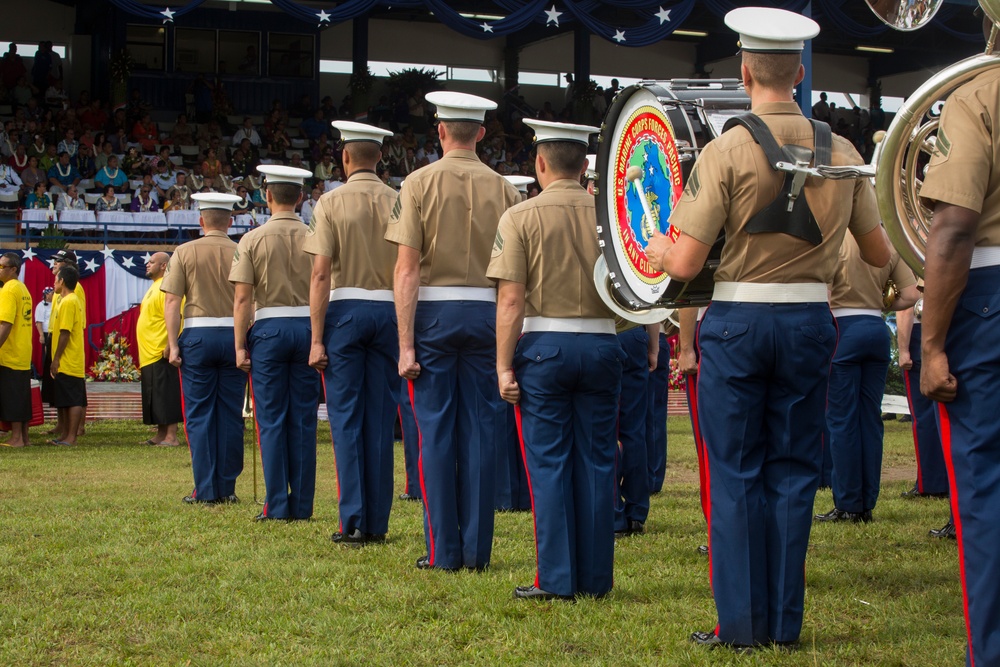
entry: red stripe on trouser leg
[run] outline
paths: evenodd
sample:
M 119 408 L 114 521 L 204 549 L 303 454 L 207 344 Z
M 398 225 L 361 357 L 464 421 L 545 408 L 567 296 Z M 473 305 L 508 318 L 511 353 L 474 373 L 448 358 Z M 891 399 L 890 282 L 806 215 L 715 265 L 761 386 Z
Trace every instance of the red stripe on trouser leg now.
M 916 486 L 919 493 L 923 493 L 923 486 L 920 451 L 917 433 L 917 417 L 912 398 L 912 390 L 910 380 L 910 371 L 904 371 L 903 374 L 907 399 L 911 417 L 911 426 L 913 437 L 917 474 Z
M 418 467 L 421 491 L 428 529 L 428 541 L 429 545 L 428 554 L 428 563 L 432 568 L 435 564 L 435 548 L 432 524 L 424 475 L 422 447 L 422 435 L 417 417 L 415 406 L 414 389 L 413 380 L 407 380 L 411 408 L 414 418 L 414 423 L 417 429 L 418 439 Z
M 405 433 L 403 433 L 403 420 L 400 407 L 397 407 L 397 418 L 399 419 L 401 436 L 401 440 L 404 445 L 404 492 L 408 492 L 410 488 L 407 467 L 405 464 Z
M 703 514 L 707 519 L 709 499 L 707 493 L 707 487 L 705 455 L 704 443 L 697 412 L 698 408 L 697 381 L 697 375 L 686 375 L 686 382 L 688 389 L 689 410 L 695 443 L 699 476 L 699 493 Z
M 949 480 L 951 508 L 956 531 L 963 598 L 963 607 L 967 630 L 968 651 L 970 667 L 975 667 L 975 660 L 973 651 L 966 576 L 962 521 L 959 509 L 959 497 L 952 455 L 952 440 L 950 419 L 947 411 L 946 404 L 938 403 L 941 442 Z
M 177 369 L 182 409 L 182 413 L 184 416 L 183 428 L 189 451 L 189 455 L 192 461 L 192 469 L 193 467 L 193 453 L 191 447 L 191 441 L 187 431 L 187 418 L 184 397 L 182 377 L 179 368 Z M 197 498 L 197 484 L 195 483 L 194 489 L 191 494 L 191 498 Z
M 540 574 L 538 568 L 538 549 L 537 526 L 537 520 L 531 475 L 528 466 L 523 435 L 521 409 L 519 404 L 515 404 L 515 419 L 519 443 L 525 468 L 526 478 L 528 483 L 529 495 L 532 508 L 533 526 L 536 556 L 536 570 L 535 587 L 540 589 Z

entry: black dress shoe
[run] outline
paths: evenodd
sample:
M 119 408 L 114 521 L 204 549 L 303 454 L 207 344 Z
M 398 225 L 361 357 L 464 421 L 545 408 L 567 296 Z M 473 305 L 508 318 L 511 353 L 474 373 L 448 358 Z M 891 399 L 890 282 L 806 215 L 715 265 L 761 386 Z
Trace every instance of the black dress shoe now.
M 815 515 L 814 520 L 821 522 L 842 522 L 865 523 L 870 523 L 873 519 L 871 510 L 867 510 L 862 512 L 848 512 L 835 508 L 828 513 Z
M 626 528 L 615 531 L 615 537 L 618 538 L 631 536 L 644 533 L 644 523 L 637 520 L 629 520 L 626 525 Z
M 563 600 L 572 600 L 574 596 L 564 596 L 548 592 L 533 586 L 516 586 L 512 595 L 515 599 L 536 600 L 540 601 Z
M 942 528 L 929 530 L 929 536 L 941 539 L 957 539 L 957 534 L 955 524 L 949 520 Z
M 700 545 L 697 549 L 697 554 L 705 556 L 709 555 L 709 547 L 706 545 Z
M 900 494 L 900 497 L 905 499 L 924 498 L 947 498 L 949 494 L 947 493 L 920 493 L 916 485 L 913 488 Z
M 238 504 L 241 500 L 234 494 L 229 495 L 225 496 L 216 499 L 216 502 L 220 504 Z
M 186 504 L 195 504 L 201 502 L 201 501 L 192 495 L 188 495 L 181 500 Z
M 364 533 L 363 535 L 365 543 L 382 543 L 386 541 L 386 534 L 382 534 Z
M 419 502 L 422 500 L 420 496 L 405 493 L 398 495 L 399 500 L 406 501 L 412 501 Z
M 284 517 L 279 517 L 267 516 L 262 512 L 256 516 L 254 520 L 258 522 L 269 521 L 281 521 L 288 522 L 292 520 L 292 519 Z
M 183 498 L 182 501 L 187 504 L 218 504 L 224 501 L 220 498 L 208 500 L 197 498 L 192 495 L 190 495 Z
M 416 560 L 415 567 L 421 570 L 427 569 L 431 569 L 432 567 L 429 561 L 429 556 L 421 556 Z
M 331 538 L 334 543 L 348 545 L 360 545 L 365 543 L 365 539 L 364 535 L 358 528 L 353 531 L 345 534 L 345 533 L 339 531 L 332 534 Z
M 695 632 L 690 635 L 690 640 L 697 645 L 712 649 L 717 648 L 726 648 L 740 654 L 748 654 L 752 653 L 752 647 L 748 646 L 726 643 L 719 639 L 715 632 Z

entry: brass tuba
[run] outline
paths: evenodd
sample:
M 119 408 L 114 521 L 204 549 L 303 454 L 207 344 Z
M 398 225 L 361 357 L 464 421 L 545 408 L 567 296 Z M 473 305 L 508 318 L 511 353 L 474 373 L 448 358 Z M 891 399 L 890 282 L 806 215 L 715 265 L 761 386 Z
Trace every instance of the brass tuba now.
M 941 71 L 917 89 L 900 108 L 881 142 L 877 145 L 873 161 L 876 170 L 875 183 L 879 212 L 889 238 L 903 259 L 918 276 L 923 276 L 925 253 L 933 212 L 923 205 L 919 198 L 924 166 L 935 149 L 939 114 L 933 111 L 935 105 L 979 74 L 1000 64 L 1000 55 L 993 54 L 1000 18 L 1000 0 L 979 0 L 981 8 L 994 24 L 985 53 L 965 59 Z M 914 29 L 930 20 L 944 0 L 932 0 L 918 10 L 899 11 L 900 3 L 881 0 L 867 0 L 869 5 L 884 22 L 899 29 Z

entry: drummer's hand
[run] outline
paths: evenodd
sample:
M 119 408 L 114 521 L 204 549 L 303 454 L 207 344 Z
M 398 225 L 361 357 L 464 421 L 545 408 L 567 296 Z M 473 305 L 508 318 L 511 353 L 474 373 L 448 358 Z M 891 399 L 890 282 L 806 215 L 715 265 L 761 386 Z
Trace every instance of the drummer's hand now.
M 645 249 L 647 257 L 652 268 L 658 271 L 662 271 L 663 267 L 664 257 L 674 244 L 673 240 L 668 236 L 661 233 L 658 229 L 654 229 L 653 233 Z
M 517 404 L 520 397 L 520 388 L 515 378 L 513 369 L 509 369 L 498 374 L 498 382 L 499 392 L 503 400 L 512 404 Z
M 678 361 L 679 370 L 686 375 L 693 375 L 698 373 L 698 364 L 697 357 L 693 348 L 683 349 L 679 352 Z

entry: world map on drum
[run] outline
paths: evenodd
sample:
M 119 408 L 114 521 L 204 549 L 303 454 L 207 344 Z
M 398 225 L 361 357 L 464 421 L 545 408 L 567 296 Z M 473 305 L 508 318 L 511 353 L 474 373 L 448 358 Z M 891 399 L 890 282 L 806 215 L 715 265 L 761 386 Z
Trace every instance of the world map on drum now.
M 670 228 L 668 220 L 673 207 L 682 194 L 682 177 L 679 157 L 672 127 L 661 110 L 644 107 L 635 112 L 625 126 L 615 163 L 615 191 L 619 237 L 626 256 L 634 271 L 646 282 L 653 283 L 663 279 L 664 275 L 650 267 L 644 251 L 655 229 L 674 238 L 678 235 Z

